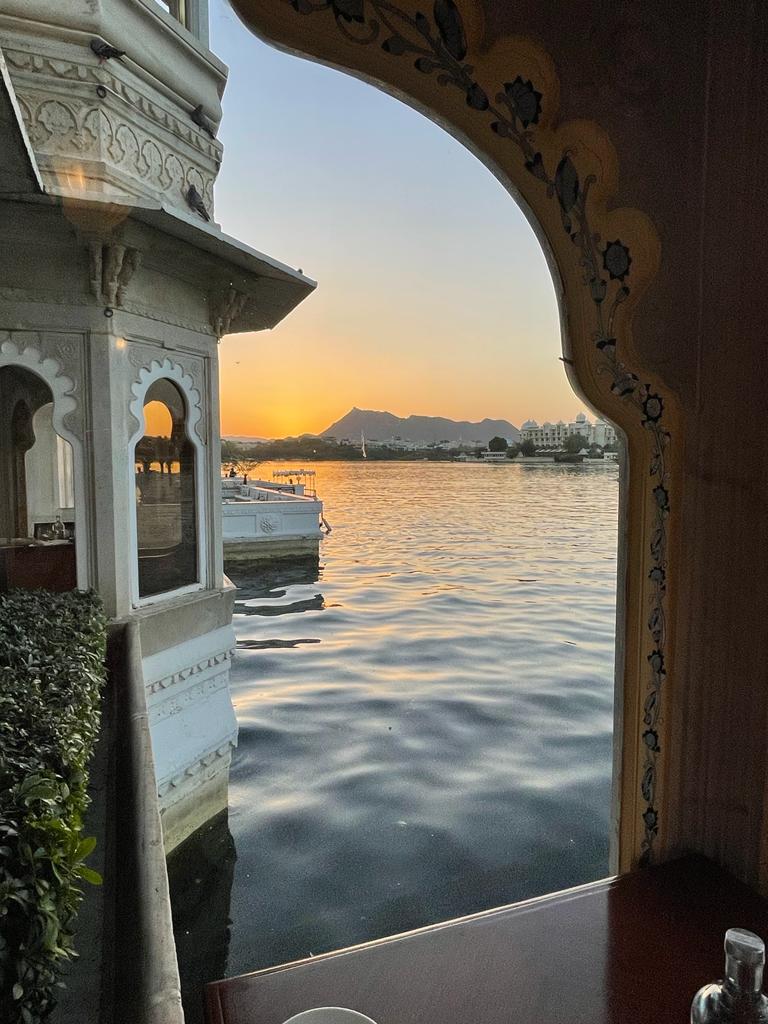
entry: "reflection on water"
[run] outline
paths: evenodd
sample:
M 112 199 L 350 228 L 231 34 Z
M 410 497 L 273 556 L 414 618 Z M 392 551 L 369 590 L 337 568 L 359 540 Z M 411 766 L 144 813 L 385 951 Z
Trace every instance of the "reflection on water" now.
M 314 638 L 299 638 L 291 640 L 274 639 L 264 640 L 242 640 L 237 642 L 237 649 L 260 650 L 273 648 L 277 649 L 282 648 L 295 648 L 303 644 L 312 644 L 322 642 L 318 639 Z
M 226 567 L 229 575 L 237 583 L 238 591 L 235 606 L 235 615 L 280 616 L 294 612 L 322 610 L 324 606 L 323 594 L 315 592 L 310 596 L 296 599 L 297 588 L 304 584 L 309 586 L 318 582 L 320 571 L 318 559 L 311 558 L 294 562 L 277 563 L 271 566 L 263 566 L 256 563 L 249 565 L 241 563 Z
M 241 732 L 231 774 L 229 824 L 238 851 L 232 884 L 231 933 L 226 969 L 217 961 L 217 973 L 232 975 L 594 879 L 607 872 L 610 787 L 618 474 L 616 465 L 319 464 L 318 488 L 334 530 L 321 544 L 321 565 L 230 572 L 239 587 L 235 619 L 238 646 L 231 686 Z M 180 895 L 193 882 L 176 877 L 176 927 L 194 932 L 179 910 Z
M 186 1024 L 202 1024 L 201 984 L 225 976 L 230 941 L 230 899 L 236 855 L 234 842 L 228 826 L 228 817 L 225 810 L 169 856 L 168 865 L 171 899 L 173 908 L 175 937 L 185 1009 Z

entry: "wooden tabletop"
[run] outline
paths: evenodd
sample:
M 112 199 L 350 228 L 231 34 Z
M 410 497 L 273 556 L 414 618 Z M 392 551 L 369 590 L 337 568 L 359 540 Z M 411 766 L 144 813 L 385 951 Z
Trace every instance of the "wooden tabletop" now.
M 218 982 L 207 986 L 206 1011 L 209 1024 L 281 1024 L 294 1014 L 312 1007 L 334 1005 L 355 1009 L 385 1024 L 687 1024 L 692 997 L 699 987 L 722 976 L 724 932 L 729 927 L 746 927 L 768 939 L 768 902 L 702 858 L 687 858 L 668 864 L 344 950 Z

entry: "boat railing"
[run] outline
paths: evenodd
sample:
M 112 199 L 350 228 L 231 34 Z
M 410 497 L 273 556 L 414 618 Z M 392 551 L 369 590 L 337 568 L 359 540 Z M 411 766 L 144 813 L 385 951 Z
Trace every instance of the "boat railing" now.
M 240 502 L 317 502 L 318 500 L 315 494 L 309 494 L 295 493 L 291 485 L 284 485 L 278 486 L 255 484 L 244 484 L 225 478 L 222 482 L 222 493 L 225 501 Z

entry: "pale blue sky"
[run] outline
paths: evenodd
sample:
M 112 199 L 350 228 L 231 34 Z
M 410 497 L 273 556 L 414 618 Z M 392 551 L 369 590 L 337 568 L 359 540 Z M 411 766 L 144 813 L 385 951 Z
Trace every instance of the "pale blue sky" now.
M 444 131 L 402 103 L 346 75 L 281 53 L 263 44 L 245 29 L 225 0 L 211 0 L 211 47 L 231 68 L 220 135 L 226 151 L 216 190 L 216 217 L 224 230 L 317 279 L 319 289 L 273 332 L 228 338 L 221 347 L 223 426 L 225 434 L 279 434 L 321 430 L 353 406 L 462 418 L 503 417 L 517 423 L 531 415 L 540 419 L 572 416 L 581 406 L 567 383 L 561 362 L 558 318 L 552 283 L 539 245 L 518 206 L 482 164 Z

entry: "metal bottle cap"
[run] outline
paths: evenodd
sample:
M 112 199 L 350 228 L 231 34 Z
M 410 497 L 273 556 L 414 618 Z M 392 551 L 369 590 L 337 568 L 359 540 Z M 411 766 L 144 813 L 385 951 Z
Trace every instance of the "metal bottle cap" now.
M 726 931 L 724 946 L 726 955 L 751 966 L 762 966 L 765 962 L 765 943 L 758 935 L 745 929 L 733 928 Z

